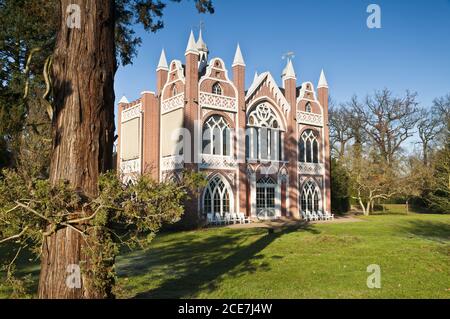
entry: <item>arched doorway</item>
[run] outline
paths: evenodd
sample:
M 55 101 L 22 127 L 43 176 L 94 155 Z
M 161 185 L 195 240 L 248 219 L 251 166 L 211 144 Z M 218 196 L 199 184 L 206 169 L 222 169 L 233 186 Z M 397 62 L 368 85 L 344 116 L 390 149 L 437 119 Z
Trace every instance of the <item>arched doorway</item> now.
M 278 185 L 275 182 L 272 178 L 268 177 L 262 177 L 257 181 L 256 188 L 256 201 L 257 217 L 260 219 L 272 219 L 277 217 L 276 196 L 277 196 L 276 191 Z
M 218 213 L 223 216 L 234 211 L 234 199 L 232 190 L 228 182 L 225 178 L 218 174 L 211 178 L 208 183 L 204 190 L 202 203 L 203 211 L 205 215 L 210 213 L 214 214 Z

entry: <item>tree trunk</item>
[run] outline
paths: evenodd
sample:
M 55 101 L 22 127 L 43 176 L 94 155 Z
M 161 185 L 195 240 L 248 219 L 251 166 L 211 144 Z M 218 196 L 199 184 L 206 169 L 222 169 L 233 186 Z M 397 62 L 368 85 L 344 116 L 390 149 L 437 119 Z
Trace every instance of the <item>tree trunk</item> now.
M 427 142 L 423 142 L 423 160 L 424 166 L 428 166 L 428 147 Z
M 371 211 L 370 208 L 371 210 L 371 202 L 372 204 L 371 200 L 368 200 L 366 210 L 365 209 L 366 213 L 366 216 L 369 216 Z
M 90 0 L 60 0 L 61 22 L 55 49 L 52 76 L 54 95 L 53 148 L 50 171 L 50 179 L 53 185 L 62 180 L 68 181 L 70 185 L 86 196 L 96 196 L 98 191 L 98 175 L 112 168 L 112 154 L 114 131 L 114 92 L 113 85 L 116 68 L 114 33 L 115 24 L 114 13 L 115 9 L 113 0 L 94 1 Z M 86 254 L 87 243 L 81 234 L 69 228 L 59 230 L 47 238 L 43 244 L 39 288 L 39 298 L 101 298 L 108 297 L 103 292 L 99 292 L 92 283 L 92 279 L 85 270 L 92 266 Z M 81 16 L 81 29 L 72 29 L 67 26 L 69 15 L 66 11 L 70 4 L 79 4 Z M 66 284 L 70 271 L 74 271 L 73 265 L 80 266 L 82 272 L 80 286 Z
M 365 215 L 369 215 L 366 213 L 366 209 L 361 197 L 360 196 L 358 197 L 359 203 L 363 211 L 364 216 Z

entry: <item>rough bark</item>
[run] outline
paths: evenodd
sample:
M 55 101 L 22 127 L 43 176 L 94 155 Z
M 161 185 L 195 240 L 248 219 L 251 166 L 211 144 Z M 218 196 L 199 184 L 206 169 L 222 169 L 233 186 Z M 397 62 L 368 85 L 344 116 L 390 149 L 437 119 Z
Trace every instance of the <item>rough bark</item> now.
M 112 152 L 114 132 L 114 95 L 113 84 L 116 67 L 114 37 L 114 0 L 95 1 L 89 0 L 60 0 L 61 23 L 54 54 L 52 75 L 54 94 L 53 145 L 50 173 L 50 180 L 54 184 L 61 180 L 66 180 L 75 188 L 87 196 L 95 196 L 97 192 L 98 175 L 112 168 Z M 97 292 L 86 272 L 82 272 L 81 289 L 71 288 L 66 285 L 68 266 L 74 264 L 89 268 L 90 264 L 85 251 L 86 243 L 81 234 L 69 228 L 59 230 L 47 238 L 43 245 L 39 286 L 39 298 L 102 298 L 106 296 Z M 81 29 L 69 29 L 66 23 L 68 16 L 66 9 L 71 4 L 78 4 L 81 9 Z

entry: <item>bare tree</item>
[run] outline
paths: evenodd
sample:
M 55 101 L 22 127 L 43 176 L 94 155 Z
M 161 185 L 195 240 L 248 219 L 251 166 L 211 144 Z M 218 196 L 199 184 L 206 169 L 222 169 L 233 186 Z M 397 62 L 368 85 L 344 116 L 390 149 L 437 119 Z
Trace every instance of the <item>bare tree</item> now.
M 440 133 L 442 131 L 442 127 L 437 108 L 433 107 L 431 110 L 423 109 L 420 110 L 420 119 L 417 124 L 418 133 L 422 147 L 422 157 L 424 165 L 428 165 L 429 160 L 429 154 L 431 145 L 435 139 Z
M 403 142 L 413 135 L 413 130 L 418 120 L 417 111 L 416 93 L 412 93 L 407 90 L 405 97 L 394 97 L 390 90 L 384 89 L 385 90 L 375 92 L 374 96 L 367 96 L 363 104 L 355 99 L 352 102 L 353 112 L 357 114 L 362 121 L 362 127 L 369 137 L 374 146 L 377 148 L 382 159 L 389 165 L 393 162 L 397 153 L 401 150 L 401 146 Z
M 440 142 L 446 147 L 450 148 L 449 142 L 450 124 L 450 94 L 443 97 L 437 98 L 433 101 L 433 107 L 435 110 L 436 114 L 439 118 L 442 126 L 440 133 L 438 137 Z
M 392 174 L 393 170 L 388 168 L 386 163 L 380 162 L 376 162 L 369 156 L 364 156 L 360 159 L 349 158 L 347 162 L 353 162 L 351 179 L 354 189 L 354 194 L 353 198 L 358 201 L 365 216 L 369 215 L 373 210 L 375 201 L 379 199 L 388 199 L 399 193 L 399 189 L 398 185 L 400 185 L 399 179 Z
M 330 120 L 329 122 L 330 126 L 330 138 L 332 149 L 336 154 L 338 159 L 342 159 L 345 153 L 345 149 L 347 144 L 353 137 L 353 130 L 349 124 L 351 116 L 349 111 L 346 107 L 346 105 L 342 105 L 338 107 L 332 104 L 329 110 Z

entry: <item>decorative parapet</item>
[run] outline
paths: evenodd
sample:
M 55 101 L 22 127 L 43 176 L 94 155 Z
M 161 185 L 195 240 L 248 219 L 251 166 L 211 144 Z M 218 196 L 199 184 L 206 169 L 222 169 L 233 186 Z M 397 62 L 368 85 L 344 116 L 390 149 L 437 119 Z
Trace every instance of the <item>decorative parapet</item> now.
M 200 168 L 205 169 L 236 169 L 238 166 L 237 160 L 230 156 L 209 155 L 203 154 L 202 153 L 201 158 Z
M 298 162 L 298 172 L 299 174 L 312 175 L 323 175 L 325 170 L 324 169 L 324 165 L 321 163 L 308 163 Z
M 162 101 L 161 106 L 161 114 L 163 114 L 168 113 L 177 109 L 185 107 L 184 106 L 184 93 L 181 93 L 164 101 Z
M 126 109 L 122 111 L 122 115 L 121 120 L 122 123 L 133 119 L 141 116 L 142 110 L 141 104 L 138 104 L 134 106 Z
M 137 159 L 129 160 L 125 161 L 121 161 L 120 168 L 122 174 L 131 174 L 135 173 L 136 174 L 140 174 L 141 172 L 141 159 L 139 158 Z
M 181 154 L 181 156 L 175 156 L 165 157 L 161 158 L 161 171 L 165 171 L 180 170 L 184 168 L 184 158 Z
M 297 123 L 300 124 L 305 124 L 310 125 L 323 127 L 323 116 L 319 114 L 311 113 L 309 112 L 297 111 Z
M 199 104 L 201 108 L 206 108 L 219 110 L 231 112 L 238 112 L 237 99 L 230 97 L 208 93 L 200 92 L 199 100 Z

